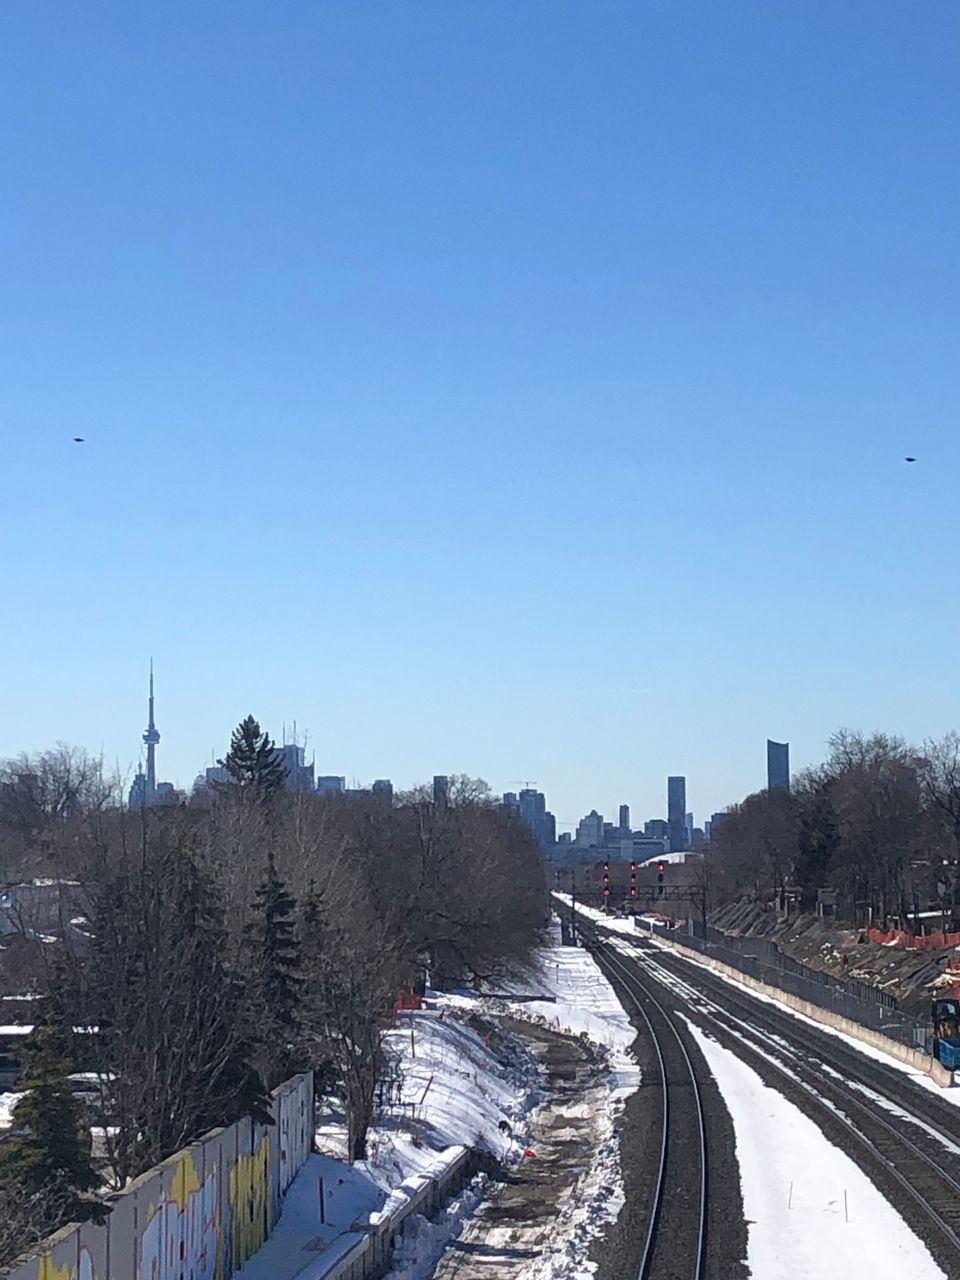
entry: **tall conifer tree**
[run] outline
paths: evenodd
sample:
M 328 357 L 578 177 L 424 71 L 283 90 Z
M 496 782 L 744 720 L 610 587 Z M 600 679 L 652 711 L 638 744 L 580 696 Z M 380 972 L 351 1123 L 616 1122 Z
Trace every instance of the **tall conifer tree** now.
M 89 1139 L 83 1129 L 79 1107 L 71 1090 L 69 1076 L 72 1069 L 67 1033 L 53 998 L 48 996 L 37 1002 L 35 1026 L 23 1042 L 20 1087 L 25 1092 L 13 1109 L 11 1134 L 0 1147 L 0 1175 L 5 1183 L 12 1183 L 27 1197 L 36 1197 L 42 1204 L 51 1230 L 69 1221 L 80 1221 L 101 1215 L 103 1205 L 88 1196 L 99 1184 L 90 1158 Z
M 254 926 L 251 935 L 254 997 L 269 1065 L 269 1084 L 274 1087 L 296 1072 L 300 1064 L 297 1050 L 300 1032 L 301 949 L 294 922 L 296 903 L 278 872 L 273 850 L 268 853 L 265 875 L 256 891 Z
M 288 771 L 274 741 L 261 728 L 258 722 L 252 715 L 248 715 L 232 732 L 229 752 L 218 763 L 229 772 L 232 780 L 241 787 L 268 797 L 285 785 Z

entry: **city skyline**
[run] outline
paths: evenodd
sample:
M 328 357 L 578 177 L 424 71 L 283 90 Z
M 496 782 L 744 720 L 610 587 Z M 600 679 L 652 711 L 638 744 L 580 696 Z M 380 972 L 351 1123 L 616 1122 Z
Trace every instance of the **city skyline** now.
M 338 789 L 350 795 L 379 790 L 402 791 L 436 782 L 437 775 L 428 770 L 422 775 L 406 775 L 394 773 L 354 772 L 322 773 L 309 731 L 298 731 L 296 718 L 292 718 L 292 735 L 287 735 L 287 720 L 281 722 L 280 735 L 274 735 L 269 724 L 261 725 L 272 736 L 290 771 L 305 779 L 297 784 L 297 789 L 320 790 Z M 139 804 L 142 795 L 148 803 L 171 803 L 175 792 L 190 793 L 196 785 L 224 772 L 215 765 L 221 748 L 212 747 L 207 755 L 211 764 L 187 765 L 184 777 L 174 768 L 172 780 L 157 782 L 155 751 L 161 740 L 154 719 L 154 663 L 150 658 L 148 668 L 148 725 L 138 738 L 146 748 L 123 769 L 119 752 L 112 770 L 131 805 Z M 651 779 L 628 799 L 616 798 L 607 803 L 588 796 L 580 803 L 601 814 L 616 814 L 619 822 L 632 811 L 644 813 L 644 821 L 669 814 L 669 790 L 672 777 L 667 776 L 660 792 L 662 807 L 658 810 L 657 788 Z M 701 816 L 695 825 L 702 830 L 709 817 L 742 800 L 745 796 L 771 785 L 771 761 L 775 758 L 790 780 L 790 744 L 767 739 L 763 769 L 757 768 L 751 788 L 715 807 L 699 795 L 699 786 L 693 785 L 694 813 Z M 451 768 L 449 774 L 462 773 L 485 780 L 493 796 L 507 798 L 520 786 L 514 781 L 510 787 L 497 784 L 496 775 Z M 584 806 L 579 817 L 560 817 L 548 812 L 550 828 L 557 833 L 574 833 L 588 811 Z M 691 800 L 686 789 L 686 774 L 675 778 L 682 786 L 676 814 L 689 818 L 685 805 Z M 52 743 L 38 743 L 33 747 L 0 753 L 0 759 L 16 756 L 20 750 L 41 750 Z M 559 807 L 572 813 L 577 802 L 562 800 Z M 226 734 L 222 752 L 226 751 L 233 725 Z M 90 749 L 87 743 L 75 741 L 69 744 Z M 537 789 L 542 796 L 550 790 L 549 786 Z M 183 760 L 187 748 L 181 746 L 179 760 Z M 711 792 L 709 784 L 702 788 L 705 795 Z M 110 769 L 109 758 L 105 756 L 105 765 Z M 151 771 L 155 781 L 151 792 Z M 691 824 L 685 824 L 688 836 Z
M 162 738 L 155 724 L 154 665 L 150 659 L 148 681 L 148 724 L 140 739 L 147 749 L 145 772 L 142 753 L 127 796 L 130 807 L 173 802 L 177 791 L 184 794 L 227 780 L 228 773 L 217 761 L 196 773 L 192 785 L 157 781 L 155 751 Z M 289 738 L 283 722 L 280 739 L 274 739 L 278 756 L 283 760 L 287 773 L 287 786 L 295 790 L 325 793 L 332 791 L 347 795 L 372 793 L 392 796 L 396 789 L 391 778 L 378 777 L 369 782 L 352 779 L 348 788 L 346 774 L 318 774 L 314 750 L 308 761 L 306 742 L 300 743 L 296 719 Z M 551 848 L 562 834 L 566 839 L 594 821 L 600 822 L 602 813 L 593 806 L 589 813 L 577 820 L 559 821 L 546 806 L 546 795 L 526 780 L 518 791 L 500 791 L 491 785 L 491 795 L 520 816 L 546 850 Z M 661 815 L 652 811 L 641 823 L 660 822 L 669 833 L 669 844 L 674 850 L 691 847 L 695 830 L 703 834 L 703 821 L 698 828 L 693 811 L 687 811 L 686 777 L 670 775 L 666 779 L 666 807 Z M 789 786 L 789 744 L 767 740 L 767 786 L 784 784 L 781 778 L 775 781 L 772 770 L 784 771 Z M 617 823 L 607 822 L 596 828 L 600 839 L 604 826 L 626 837 L 631 834 L 631 803 L 621 801 L 617 807 Z M 436 803 L 445 802 L 448 775 L 433 775 L 431 784 Z M 408 787 L 427 785 L 423 779 L 413 779 Z
M 142 673 L 152 650 L 163 673 L 161 773 L 185 786 L 249 710 L 276 736 L 296 716 L 323 771 L 408 784 L 447 769 L 483 776 L 498 793 L 529 773 L 553 800 L 563 830 L 593 806 L 663 812 L 665 772 L 685 773 L 697 813 L 717 811 L 764 784 L 763 741 L 789 739 L 795 771 L 823 757 L 826 738 L 843 725 L 924 740 L 960 723 L 946 688 L 960 606 L 950 592 L 960 404 L 955 374 L 959 175 L 953 163 L 960 11 L 892 4 L 773 6 L 584 6 L 450 5 L 198 6 L 189 19 L 141 0 L 107 0 L 94 11 L 19 4 L 4 11 L 4 86 L 16 128 L 0 143 L 14 199 L 0 208 L 0 231 L 11 252 L 0 321 L 7 374 L 0 389 L 6 586 L 17 620 L 0 638 L 0 756 L 66 741 L 88 745 L 133 777 L 142 718 Z

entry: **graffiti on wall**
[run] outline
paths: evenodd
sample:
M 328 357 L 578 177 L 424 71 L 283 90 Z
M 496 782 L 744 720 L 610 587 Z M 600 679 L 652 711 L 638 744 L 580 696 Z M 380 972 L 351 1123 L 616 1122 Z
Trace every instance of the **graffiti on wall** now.
M 167 1276 L 182 1275 L 193 1280 L 219 1280 L 220 1272 L 218 1252 L 219 1234 L 219 1203 L 217 1169 L 210 1169 L 202 1180 L 191 1152 L 181 1156 L 175 1169 L 171 1188 L 148 1213 L 146 1227 L 141 1236 L 138 1263 L 138 1280 L 162 1280 Z
M 92 1260 L 88 1251 L 84 1249 L 80 1254 L 79 1267 L 68 1263 L 59 1266 L 48 1253 L 39 1259 L 38 1274 L 38 1280 L 97 1280 Z
M 270 1230 L 270 1193 L 269 1170 L 270 1137 L 264 1133 L 252 1155 L 238 1159 L 230 1174 L 230 1198 L 233 1226 L 233 1266 L 240 1268 L 263 1244 Z
M 273 1129 L 254 1131 L 254 1151 L 235 1160 L 237 1145 L 248 1151 L 252 1140 L 250 1121 L 209 1135 L 209 1139 L 156 1169 L 118 1197 L 116 1210 L 101 1225 L 87 1224 L 46 1241 L 37 1253 L 14 1267 L 6 1280 L 108 1280 L 102 1269 L 110 1256 L 112 1280 L 228 1280 L 265 1242 L 284 1191 L 309 1154 L 312 1132 L 313 1080 L 309 1072 L 275 1091 L 272 1110 L 277 1123 Z

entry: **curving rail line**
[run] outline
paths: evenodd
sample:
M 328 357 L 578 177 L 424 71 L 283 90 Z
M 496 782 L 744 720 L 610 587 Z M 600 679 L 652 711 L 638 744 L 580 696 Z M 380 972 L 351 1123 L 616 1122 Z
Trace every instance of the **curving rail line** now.
M 944 1169 L 942 1160 L 932 1158 L 898 1127 L 883 1116 L 842 1079 L 835 1079 L 816 1072 L 811 1065 L 792 1055 L 787 1063 L 763 1034 L 725 1007 L 727 993 L 715 990 L 714 998 L 705 1000 L 701 991 L 696 1012 L 722 1032 L 734 1036 L 747 1052 L 788 1079 L 791 1085 L 800 1089 L 820 1107 L 828 1110 L 833 1121 L 841 1125 L 848 1134 L 905 1192 L 953 1250 L 960 1250 L 960 1182 Z M 743 1007 L 745 1000 L 735 998 L 739 993 L 731 992 L 728 998 L 731 1005 Z M 600 941 L 600 934 L 594 934 L 598 948 L 605 952 L 610 945 Z M 906 1117 L 911 1114 L 901 1101 L 900 1105 Z
M 616 953 L 594 941 L 596 959 L 614 986 L 625 990 L 648 1030 L 660 1070 L 662 1122 L 658 1167 L 637 1280 L 657 1280 L 688 1275 L 690 1280 L 703 1280 L 706 1256 L 707 1220 L 707 1145 L 705 1119 L 699 1084 L 690 1054 L 670 1016 L 642 980 Z M 687 1238 L 685 1245 L 674 1230 L 666 1239 L 661 1231 L 665 1206 L 674 1199 L 670 1189 L 688 1191 L 695 1185 L 696 1212 L 682 1214 L 683 1233 Z M 690 1151 L 684 1156 L 678 1144 L 677 1125 L 689 1125 L 694 1121 L 694 1155 L 698 1168 L 696 1179 L 689 1177 Z M 690 1268 L 684 1272 L 681 1255 L 690 1252 Z M 692 1111 L 689 1105 L 690 1096 L 695 1101 Z M 673 1106 L 675 1097 L 684 1105 Z

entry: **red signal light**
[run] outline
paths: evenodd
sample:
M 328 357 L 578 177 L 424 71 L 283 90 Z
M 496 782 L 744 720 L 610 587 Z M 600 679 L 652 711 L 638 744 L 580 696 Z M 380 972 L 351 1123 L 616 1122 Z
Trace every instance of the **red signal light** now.
M 658 873 L 662 874 L 664 872 L 666 864 L 662 861 L 658 861 L 657 865 L 657 869 Z

